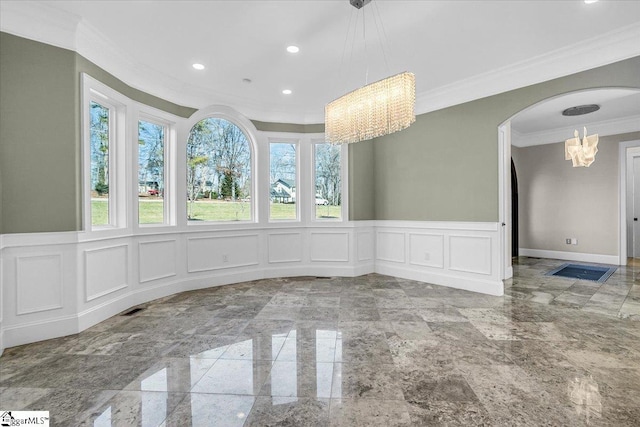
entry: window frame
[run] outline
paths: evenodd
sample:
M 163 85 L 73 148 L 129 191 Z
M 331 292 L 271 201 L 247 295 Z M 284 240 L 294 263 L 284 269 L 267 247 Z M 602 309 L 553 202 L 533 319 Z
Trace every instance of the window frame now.
M 301 207 L 305 200 L 306 196 L 302 190 L 301 183 L 301 146 L 300 139 L 296 138 L 285 138 L 269 137 L 267 140 L 268 147 L 267 154 L 268 152 L 267 170 L 269 177 L 266 197 L 268 202 L 266 215 L 269 223 L 300 223 L 302 220 L 302 212 Z M 296 153 L 295 175 L 296 197 L 295 205 L 296 217 L 295 219 L 271 219 L 271 205 L 270 196 L 271 184 L 270 180 L 271 168 L 271 144 L 291 144 L 295 145 Z
M 81 109 L 80 113 L 81 131 L 81 196 L 82 230 L 87 233 L 99 233 L 105 236 L 120 236 L 130 233 L 148 234 L 172 226 L 179 230 L 200 229 L 220 230 L 241 227 L 271 226 L 275 227 L 303 225 L 312 226 L 330 225 L 349 222 L 348 144 L 343 144 L 340 149 L 341 208 L 339 218 L 316 218 L 315 192 L 316 170 L 316 144 L 327 144 L 324 133 L 305 133 L 274 131 L 258 131 L 253 122 L 230 107 L 215 105 L 198 110 L 191 117 L 187 118 L 157 109 L 129 98 L 85 73 L 81 73 Z M 250 191 L 249 213 L 250 219 L 237 221 L 231 220 L 191 221 L 187 220 L 186 149 L 190 130 L 199 122 L 209 118 L 222 119 L 238 127 L 249 143 L 251 175 L 249 179 Z M 138 175 L 138 126 L 140 121 L 147 121 L 165 127 L 164 156 L 164 223 L 139 224 Z M 92 226 L 91 183 L 90 106 L 92 100 L 110 109 L 109 168 L 109 224 Z M 296 148 L 296 219 L 271 219 L 270 190 L 271 143 L 292 143 Z
M 82 166 L 83 174 L 83 198 L 82 219 L 84 231 L 102 231 L 122 229 L 127 228 L 128 223 L 126 213 L 126 183 L 127 169 L 126 148 L 128 125 L 127 115 L 129 111 L 127 103 L 127 98 L 114 90 L 83 73 L 81 78 L 83 87 L 82 96 L 82 113 L 81 117 L 83 141 L 83 162 Z M 90 123 L 90 106 L 93 101 L 109 109 L 109 171 L 108 224 L 93 226 L 92 221 L 91 190 L 91 146 Z
M 176 137 L 176 123 L 171 118 L 169 114 L 145 105 L 137 111 L 135 122 L 135 137 L 133 146 L 134 154 L 134 165 L 133 177 L 136 189 L 138 184 L 139 170 L 139 148 L 138 144 L 139 132 L 139 123 L 142 121 L 162 126 L 164 130 L 163 153 L 164 158 L 163 173 L 164 188 L 163 203 L 163 223 L 140 223 L 139 210 L 139 201 L 138 190 L 134 191 L 132 196 L 136 198 L 134 217 L 134 222 L 139 228 L 163 227 L 176 225 L 175 204 L 176 197 L 175 192 L 175 155 L 177 138 Z
M 349 144 L 332 144 L 323 139 L 311 138 L 311 180 L 309 190 L 312 197 L 309 202 L 311 207 L 311 222 L 320 223 L 325 223 L 348 222 L 348 195 L 346 189 L 348 189 L 348 148 Z M 333 145 L 339 145 L 340 149 L 340 189 L 341 195 L 340 218 L 317 218 L 317 205 L 315 204 L 316 186 L 316 146 L 324 144 Z
M 181 193 L 185 195 L 184 200 L 184 205 L 180 210 L 181 220 L 185 222 L 188 227 L 223 226 L 225 227 L 241 224 L 255 224 L 259 222 L 258 211 L 258 199 L 260 198 L 258 194 L 258 146 L 256 136 L 257 131 L 250 120 L 240 115 L 229 107 L 219 106 L 213 106 L 198 111 L 184 124 L 184 145 L 181 146 L 182 153 L 180 157 L 183 169 L 182 178 L 183 187 Z M 250 156 L 249 163 L 251 170 L 249 181 L 250 183 L 250 205 L 249 209 L 250 215 L 250 220 L 209 220 L 197 221 L 189 220 L 188 216 L 187 175 L 187 159 L 186 152 L 190 133 L 194 126 L 200 122 L 207 119 L 219 119 L 224 120 L 236 126 L 244 134 L 249 146 Z

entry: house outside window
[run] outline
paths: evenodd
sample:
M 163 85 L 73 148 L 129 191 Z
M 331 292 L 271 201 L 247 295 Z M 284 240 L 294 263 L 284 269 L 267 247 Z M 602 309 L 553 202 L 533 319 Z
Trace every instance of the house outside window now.
M 270 145 L 270 190 L 269 199 L 270 205 L 269 216 L 271 220 L 295 220 L 298 218 L 297 181 L 297 143 L 272 142 Z
M 166 222 L 165 213 L 165 153 L 166 127 L 162 124 L 147 120 L 138 120 L 138 218 L 139 224 L 162 224 Z

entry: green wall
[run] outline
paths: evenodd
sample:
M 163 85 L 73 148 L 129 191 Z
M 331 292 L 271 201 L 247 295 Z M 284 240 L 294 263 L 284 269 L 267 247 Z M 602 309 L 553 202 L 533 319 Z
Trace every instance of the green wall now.
M 73 52 L 17 37 L 0 32 L 0 179 L 2 187 L 2 208 L 0 233 L 60 231 L 77 230 L 81 226 L 79 190 L 80 184 L 78 171 L 80 151 L 79 138 L 79 115 L 75 113 L 79 90 L 75 76 L 75 56 Z
M 375 171 L 374 196 L 375 200 L 374 217 L 381 220 L 482 221 L 494 222 L 498 220 L 498 126 L 522 109 L 550 97 L 577 90 L 611 86 L 640 88 L 640 56 L 587 71 L 421 115 L 411 127 L 403 131 L 376 139 L 373 144 L 373 167 Z M 362 160 L 364 164 L 369 164 L 369 159 L 365 156 Z M 356 156 L 354 160 L 357 169 L 359 160 Z
M 284 123 L 264 122 L 255 120 L 251 120 L 254 126 L 260 131 L 277 132 L 304 133 L 324 133 L 324 124 L 294 124 Z
M 75 54 L 76 64 L 76 76 L 80 80 L 80 73 L 85 73 L 98 80 L 113 89 L 131 99 L 147 105 L 183 118 L 188 118 L 197 111 L 196 109 L 179 105 L 149 94 L 131 87 L 80 55 Z M 78 97 L 78 103 L 80 102 Z
M 182 117 L 190 117 L 196 110 L 175 104 L 132 88 L 75 52 L 0 32 L 0 233 L 51 232 L 80 230 L 82 226 L 81 210 L 82 198 L 80 111 L 80 73 L 85 72 L 132 99 Z
M 363 142 L 349 145 L 349 183 L 348 187 L 349 203 L 349 214 L 350 220 L 371 220 L 375 219 L 375 191 L 374 186 L 375 182 L 374 159 L 374 144 L 370 142 Z
M 499 124 L 526 107 L 549 97 L 576 90 L 607 86 L 640 87 L 640 56 L 603 67 L 418 116 L 416 122 L 407 130 L 374 140 L 349 145 L 349 194 L 350 220 L 386 219 L 405 220 L 498 221 L 498 158 L 497 129 Z M 0 32 L 0 233 L 73 231 L 81 228 L 81 202 L 80 73 L 85 72 L 130 98 L 182 117 L 190 117 L 196 110 L 166 101 L 132 88 L 74 52 Z M 258 129 L 271 131 L 322 132 L 322 125 L 294 125 L 253 121 Z

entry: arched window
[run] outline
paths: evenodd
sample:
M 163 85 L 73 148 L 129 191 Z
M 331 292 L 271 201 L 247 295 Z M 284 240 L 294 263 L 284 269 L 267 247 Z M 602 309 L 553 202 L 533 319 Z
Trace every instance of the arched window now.
M 251 199 L 252 195 L 251 162 L 251 145 L 247 137 L 239 127 L 230 121 L 220 118 L 207 118 L 196 123 L 190 131 L 187 143 L 187 213 L 189 221 L 252 221 Z

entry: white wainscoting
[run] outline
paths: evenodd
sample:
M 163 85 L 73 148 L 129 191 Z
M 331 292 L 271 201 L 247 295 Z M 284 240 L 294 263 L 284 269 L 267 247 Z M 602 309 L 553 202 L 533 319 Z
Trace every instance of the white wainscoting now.
M 16 257 L 16 293 L 17 297 L 16 308 L 16 314 L 21 315 L 57 309 L 61 309 L 63 305 L 63 274 L 62 257 L 60 253 L 52 254 L 20 256 Z
M 172 232 L 162 229 L 157 234 L 146 229 L 140 235 L 67 233 L 37 233 L 18 235 L 5 235 L 0 239 L 2 292 L 1 345 L 8 347 L 76 333 L 136 305 L 183 291 L 273 277 L 310 276 L 357 276 L 374 272 L 496 295 L 502 294 L 502 284 L 498 276 L 498 224 L 490 223 L 413 222 L 407 221 L 359 221 L 346 223 L 309 225 L 291 224 L 234 226 L 233 230 L 218 228 L 189 228 Z
M 85 301 L 88 302 L 126 288 L 128 284 L 129 261 L 128 252 L 129 254 L 128 245 L 124 244 L 119 244 L 100 248 L 84 250 L 85 270 L 85 278 L 84 282 L 85 292 Z
M 233 235 L 203 237 L 192 237 L 187 239 L 187 248 L 188 266 L 187 271 L 191 273 L 232 268 L 251 266 L 259 264 L 259 234 L 235 234 Z
M 374 232 L 370 231 L 357 231 L 356 234 L 357 258 L 358 262 L 365 262 L 370 261 L 371 263 L 374 259 L 375 255 Z
M 314 232 L 310 233 L 311 240 L 310 244 L 311 262 L 349 262 L 350 257 L 349 250 L 349 232 Z
M 409 264 L 427 267 L 431 267 L 440 269 L 444 268 L 444 236 L 441 234 L 433 234 L 409 232 Z
M 377 248 L 376 260 L 389 262 L 404 263 L 406 258 L 405 251 L 405 240 L 406 234 L 402 231 L 386 231 L 378 229 L 377 234 L 377 239 L 376 250 Z
M 155 241 L 142 241 L 138 243 L 139 282 L 143 283 L 175 276 L 177 275 L 177 242 L 174 240 L 157 240 Z
M 283 263 L 299 263 L 303 261 L 303 240 L 302 233 L 298 232 L 279 232 L 275 233 L 270 233 L 267 235 L 268 241 L 268 261 L 270 264 Z
M 499 229 L 496 223 L 439 222 L 386 221 L 376 221 L 377 240 L 375 270 L 379 273 L 498 296 L 503 294 L 503 283 L 499 274 Z
M 490 276 L 492 272 L 491 255 L 491 250 L 492 242 L 490 237 L 484 236 L 462 235 L 449 235 L 449 269 L 452 270 Z

